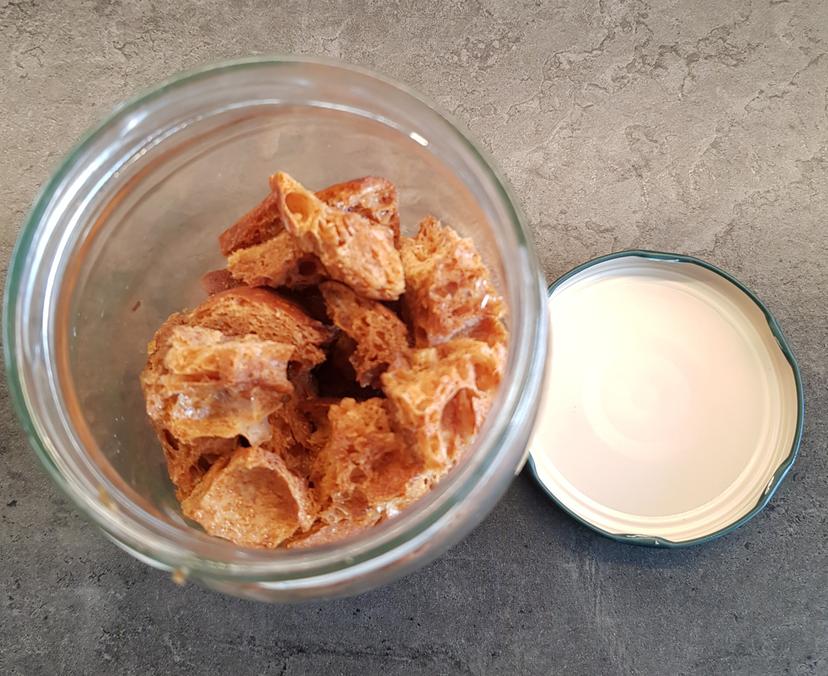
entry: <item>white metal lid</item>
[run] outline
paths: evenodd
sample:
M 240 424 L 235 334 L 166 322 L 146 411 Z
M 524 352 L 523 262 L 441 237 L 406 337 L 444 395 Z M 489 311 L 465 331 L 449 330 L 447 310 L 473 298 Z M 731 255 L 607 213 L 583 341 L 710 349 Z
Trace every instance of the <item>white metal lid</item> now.
M 529 450 L 529 465 L 542 487 L 570 514 L 605 535 L 641 544 L 676 546 L 706 541 L 739 526 L 763 508 L 795 459 L 801 435 L 804 409 L 798 367 L 775 320 L 753 294 L 727 274 L 702 261 L 684 256 L 629 250 L 582 264 L 549 287 L 550 345 L 543 399 Z

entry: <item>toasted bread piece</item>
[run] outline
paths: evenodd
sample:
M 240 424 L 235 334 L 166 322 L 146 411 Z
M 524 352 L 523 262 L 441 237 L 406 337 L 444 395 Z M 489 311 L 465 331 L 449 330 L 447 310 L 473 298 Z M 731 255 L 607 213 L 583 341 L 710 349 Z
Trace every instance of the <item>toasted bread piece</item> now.
M 334 336 L 331 329 L 307 316 L 299 306 L 268 289 L 241 287 L 217 294 L 209 298 L 187 315 L 186 323 L 216 329 L 229 336 L 254 334 L 265 340 L 289 343 L 297 348 L 290 360 L 298 362 L 308 369 L 324 361 L 325 355 L 321 348 Z
M 400 224 L 397 191 L 393 183 L 385 178 L 377 177 L 365 177 L 333 185 L 315 193 L 318 198 L 330 206 L 340 210 L 357 213 L 374 222 L 390 229 L 394 235 L 394 242 L 398 247 L 400 238 Z M 275 176 L 271 179 L 275 182 Z
M 471 328 L 486 315 L 500 320 L 504 312 L 503 301 L 490 282 L 489 273 L 471 240 L 460 236 L 451 228 L 443 225 L 431 216 L 420 222 L 418 234 L 413 238 L 402 238 L 401 253 L 405 274 L 406 291 L 404 300 L 408 316 L 412 324 L 416 347 L 424 347 L 445 342 L 460 333 Z
M 214 382 L 245 383 L 261 380 L 271 383 L 282 392 L 289 392 L 293 389 L 286 377 L 287 362 L 295 350 L 293 344 L 262 340 L 252 333 L 240 338 L 230 338 L 218 331 L 200 326 L 181 326 L 175 328 L 171 334 L 169 348 L 164 357 L 164 364 L 170 375 L 182 375 L 185 382 L 197 382 L 201 380 Z
M 298 531 L 310 529 L 314 520 L 315 506 L 305 481 L 290 471 L 280 455 L 255 446 L 236 450 L 230 458 L 222 458 L 214 464 L 190 496 L 182 502 L 182 511 L 188 517 L 199 523 L 209 534 L 227 539 L 242 546 L 273 548 Z
M 284 230 L 279 231 L 274 236 L 272 228 L 264 229 L 256 228 L 255 237 L 268 234 L 269 238 L 243 248 L 237 246 L 228 256 L 228 269 L 234 278 L 247 285 L 297 288 L 317 284 L 327 275 L 324 266 L 315 255 L 302 251 L 291 234 Z M 330 206 L 343 211 L 356 213 L 382 227 L 390 229 L 394 236 L 395 245 L 399 245 L 399 217 L 396 190 L 393 184 L 385 179 L 373 177 L 367 177 L 331 186 L 315 194 L 318 198 Z M 260 210 L 271 209 L 272 199 L 268 197 L 262 205 Z M 248 241 L 252 241 L 254 237 L 252 233 L 248 236 Z M 238 230 L 239 226 L 234 224 L 233 229 Z M 243 223 L 251 224 L 249 219 Z
M 410 351 L 408 366 L 388 371 L 380 377 L 396 427 L 416 447 L 428 469 L 437 470 L 452 466 L 472 441 L 482 425 L 501 379 L 503 364 L 498 350 L 481 341 L 468 338 L 459 338 L 437 347 Z
M 384 178 L 372 177 L 364 177 L 330 186 L 316 193 L 317 197 L 331 206 L 344 211 L 353 211 L 375 222 L 391 229 L 395 234 L 395 241 L 399 240 L 399 219 L 397 193 L 394 184 Z M 218 236 L 222 254 L 227 257 L 237 250 L 260 244 L 278 235 L 284 229 L 275 193 L 271 192 L 256 206 Z M 271 189 L 275 191 L 275 175 L 270 177 Z
M 275 236 L 284 229 L 278 204 L 278 196 L 271 192 L 264 199 L 261 203 L 245 214 L 241 218 L 219 235 L 219 244 L 222 254 L 226 257 L 238 250 L 259 244 Z
M 280 172 L 274 175 L 272 184 L 278 197 L 285 229 L 292 234 L 301 249 L 318 257 L 330 277 L 346 284 L 365 297 L 378 300 L 394 300 L 400 296 L 405 286 L 400 256 L 394 244 L 394 234 L 390 229 L 381 227 L 358 213 L 344 211 L 330 207 L 288 175 Z
M 292 345 L 262 340 L 253 335 L 237 338 L 230 338 L 217 331 L 200 327 L 176 325 L 164 333 L 164 351 L 162 359 L 152 359 L 141 376 L 148 414 L 155 424 L 168 432 L 179 442 L 189 442 L 200 437 L 232 438 L 243 434 L 254 444 L 263 433 L 262 426 L 268 415 L 279 407 L 284 398 L 293 388 L 287 377 L 287 363 L 295 349 Z
M 355 372 L 357 381 L 361 387 L 379 387 L 379 375 L 389 368 L 402 363 L 403 355 L 409 348 L 407 327 L 394 313 L 379 302 L 361 297 L 343 283 L 329 281 L 322 283 L 319 287 L 325 300 L 328 314 L 332 321 L 355 342 L 355 348 L 349 358 Z
M 329 409 L 330 436 L 327 443 L 315 458 L 312 466 L 311 475 L 321 512 L 319 517 L 327 524 L 349 522 L 360 524 L 373 522 L 393 512 L 409 500 L 409 485 L 423 467 L 414 450 L 392 427 L 385 399 L 375 398 L 360 402 L 347 398 Z
M 249 286 L 302 287 L 318 284 L 325 276 L 325 270 L 316 256 L 303 252 L 297 245 L 292 235 L 285 230 L 275 236 L 259 244 L 236 250 L 228 256 L 228 270 L 232 277 Z
M 223 291 L 239 287 L 243 285 L 243 283 L 235 279 L 228 269 L 221 269 L 208 272 L 202 276 L 200 281 L 202 288 L 207 295 L 214 295 Z
M 176 488 L 176 494 L 179 501 L 185 499 L 192 491 L 213 464 L 222 457 L 229 456 L 238 446 L 238 438 L 227 439 L 212 437 L 203 437 L 194 439 L 188 442 L 180 442 L 168 431 L 159 426 L 155 426 L 156 433 L 163 448 L 169 476 Z

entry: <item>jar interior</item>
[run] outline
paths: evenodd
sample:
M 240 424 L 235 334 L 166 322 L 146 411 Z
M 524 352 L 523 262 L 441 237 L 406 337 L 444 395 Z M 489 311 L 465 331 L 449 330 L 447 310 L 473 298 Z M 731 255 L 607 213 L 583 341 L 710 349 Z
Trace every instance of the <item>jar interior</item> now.
M 216 111 L 159 134 L 134 147 L 115 173 L 97 189 L 86 211 L 86 223 L 66 266 L 54 318 L 53 331 L 66 410 L 86 450 L 103 474 L 142 508 L 176 529 L 194 529 L 182 516 L 166 471 L 162 450 L 147 420 L 138 376 L 145 363 L 147 342 L 170 313 L 197 305 L 205 296 L 198 283 L 202 273 L 225 266 L 217 245 L 217 234 L 266 196 L 268 176 L 278 170 L 286 171 L 312 189 L 364 175 L 386 176 L 398 186 L 403 234 L 413 234 L 421 217 L 432 214 L 474 240 L 508 300 L 499 236 L 479 200 L 458 172 L 430 148 L 430 140 L 357 113 L 309 105 L 255 104 Z

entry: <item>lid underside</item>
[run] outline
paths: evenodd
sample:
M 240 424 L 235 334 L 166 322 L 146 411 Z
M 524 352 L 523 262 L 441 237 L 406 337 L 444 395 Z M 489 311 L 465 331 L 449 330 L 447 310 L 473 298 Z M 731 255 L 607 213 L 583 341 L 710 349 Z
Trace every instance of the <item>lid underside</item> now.
M 793 459 L 801 428 L 801 396 L 795 365 L 777 330 L 753 296 L 715 268 L 694 260 L 670 255 L 630 252 L 590 262 L 563 278 L 550 289 L 550 352 L 543 403 L 530 447 L 530 461 L 538 481 L 568 512 L 601 532 L 651 544 L 690 543 L 723 533 L 758 511 Z

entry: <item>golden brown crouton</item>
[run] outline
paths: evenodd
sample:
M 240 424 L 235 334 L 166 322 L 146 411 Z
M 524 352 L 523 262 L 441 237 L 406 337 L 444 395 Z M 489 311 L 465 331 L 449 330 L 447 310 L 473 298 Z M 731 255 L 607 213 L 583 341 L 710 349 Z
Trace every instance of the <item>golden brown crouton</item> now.
M 419 347 L 439 344 L 472 327 L 486 315 L 498 319 L 503 315 L 504 308 L 502 300 L 490 282 L 488 271 L 471 240 L 460 237 L 452 228 L 444 226 L 432 217 L 426 217 L 420 224 L 418 234 L 413 238 L 402 238 L 401 253 L 405 274 L 406 291 L 404 303 L 414 331 L 415 344 Z
M 148 414 L 155 424 L 167 431 L 180 442 L 189 442 L 200 437 L 215 437 L 230 438 L 243 434 L 254 444 L 263 433 L 262 428 L 268 415 L 279 407 L 286 394 L 293 390 L 287 378 L 287 363 L 294 350 L 293 345 L 261 340 L 253 335 L 232 339 L 217 331 L 200 327 L 177 325 L 166 333 L 163 358 L 151 362 L 141 375 Z
M 399 237 L 399 219 L 396 187 L 387 179 L 375 177 L 364 177 L 330 186 L 316 193 L 317 197 L 330 206 L 343 211 L 353 211 L 376 223 L 391 229 L 398 244 Z M 222 254 L 227 257 L 238 250 L 260 244 L 278 235 L 284 228 L 275 193 L 271 192 L 261 202 L 218 236 Z M 276 189 L 275 175 L 270 178 L 272 190 Z
M 392 182 L 384 178 L 376 177 L 365 177 L 336 184 L 317 192 L 315 196 L 330 206 L 340 210 L 357 213 L 370 220 L 389 229 L 393 232 L 395 245 L 399 245 L 400 232 L 400 223 L 396 188 Z
M 276 193 L 271 193 L 256 207 L 220 235 L 219 239 L 222 252 L 228 259 L 228 268 L 233 278 L 246 285 L 296 288 L 316 284 L 327 275 L 324 267 L 316 256 L 299 248 L 293 236 L 285 230 L 275 197 Z M 389 180 L 373 177 L 366 177 L 331 186 L 316 193 L 317 197 L 328 205 L 344 212 L 352 212 L 360 215 L 393 234 L 395 244 L 399 244 L 399 219 L 396 189 Z M 277 182 L 275 176 L 270 178 L 275 188 Z
M 227 259 L 227 268 L 234 278 L 250 286 L 286 286 L 292 288 L 317 284 L 325 278 L 325 270 L 317 257 L 300 250 L 290 232 L 284 230 L 277 235 L 259 244 L 234 251 Z
M 182 502 L 182 511 L 188 517 L 199 523 L 209 534 L 228 539 L 239 545 L 254 547 L 275 547 L 299 530 L 308 530 L 313 523 L 315 508 L 305 481 L 291 472 L 277 454 L 255 446 L 236 450 L 230 458 L 222 458 L 214 464 L 190 496 Z
M 459 338 L 437 347 L 414 350 L 410 353 L 408 366 L 388 371 L 380 377 L 396 426 L 417 449 L 429 469 L 437 469 L 452 465 L 473 440 L 482 425 L 502 376 L 502 363 L 498 351 L 485 343 L 468 338 Z
M 379 302 L 360 297 L 348 287 L 338 282 L 324 282 L 320 287 L 331 320 L 355 342 L 355 348 L 349 359 L 355 371 L 357 381 L 361 387 L 379 386 L 379 375 L 389 368 L 400 364 L 404 353 L 409 348 L 407 327 L 394 313 Z
M 325 271 L 320 261 L 312 254 L 306 253 L 299 249 L 292 235 L 285 230 L 275 236 L 259 244 L 234 251 L 228 258 L 228 270 L 232 277 L 249 286 L 293 287 L 303 287 L 319 283 L 325 276 Z
M 262 446 L 274 452 L 284 459 L 289 469 L 299 476 L 309 478 L 312 461 L 328 438 L 328 431 L 327 411 L 333 401 L 317 398 L 306 398 L 295 394 L 284 402 L 282 406 L 268 417 L 272 436 Z
M 330 277 L 346 284 L 362 296 L 378 300 L 395 300 L 404 291 L 404 278 L 399 254 L 394 245 L 394 233 L 389 229 L 380 227 L 360 214 L 344 211 L 330 207 L 285 173 L 276 173 L 273 180 L 286 230 L 292 234 L 301 249 L 318 257 Z
M 346 398 L 329 409 L 330 436 L 327 443 L 314 460 L 311 473 L 321 511 L 321 519 L 330 525 L 344 522 L 369 523 L 388 515 L 408 501 L 409 485 L 422 467 L 414 451 L 404 439 L 392 429 L 385 400 L 376 398 L 360 402 Z
M 268 289 L 239 287 L 211 296 L 186 316 L 186 323 L 216 329 L 229 336 L 254 334 L 263 339 L 291 344 L 297 348 L 290 360 L 298 362 L 308 369 L 324 361 L 325 355 L 321 348 L 334 336 L 331 329 L 307 316 L 299 306 Z
M 237 438 L 228 439 L 212 437 L 203 437 L 194 439 L 188 442 L 179 441 L 168 431 L 157 425 L 154 429 L 163 448 L 170 478 L 176 488 L 176 494 L 180 502 L 188 496 L 210 468 L 218 459 L 230 455 L 238 446 Z

